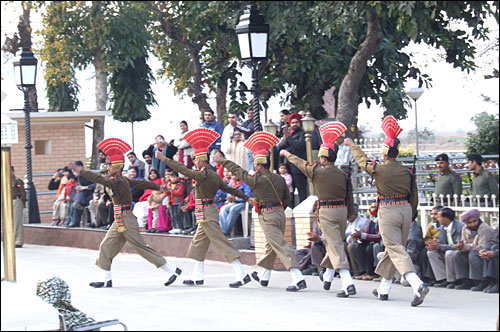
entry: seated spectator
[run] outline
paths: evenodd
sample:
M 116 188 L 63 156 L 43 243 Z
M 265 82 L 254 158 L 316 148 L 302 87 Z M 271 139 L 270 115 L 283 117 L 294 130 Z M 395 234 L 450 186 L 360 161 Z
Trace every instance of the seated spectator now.
M 63 174 L 63 169 L 58 169 L 51 179 L 48 186 L 48 190 L 58 190 L 56 197 L 53 203 L 53 209 L 52 221 L 51 226 L 61 226 L 65 223 L 67 208 L 66 203 L 65 186 L 68 182 L 68 176 L 69 170 L 66 170 Z
M 225 170 L 223 166 L 223 165 L 218 162 L 215 164 L 216 172 L 223 180 L 225 176 L 225 173 L 224 175 Z M 214 156 L 217 155 L 219 155 L 225 158 L 225 154 L 222 151 L 218 150 L 214 150 Z
M 172 170 L 170 177 L 169 189 L 168 194 L 168 211 L 172 224 L 173 228 L 171 231 L 172 234 L 179 234 L 183 231 L 189 229 L 190 225 L 185 224 L 185 220 L 181 210 L 182 203 L 184 202 L 185 192 L 184 183 L 180 181 L 178 172 Z
M 228 184 L 231 182 L 232 176 L 230 171 L 225 168 L 223 170 L 223 176 L 222 178 L 225 183 Z
M 91 200 L 89 204 L 89 208 L 91 215 L 91 221 L 90 228 L 106 228 L 110 226 L 114 220 L 114 214 L 112 200 L 106 189 L 103 185 L 98 183 L 94 191 L 94 195 L 93 200 Z M 109 176 L 108 168 L 102 168 L 100 172 L 102 176 Z
M 149 202 L 148 211 L 148 228 L 147 233 L 159 233 L 166 232 L 166 226 L 164 223 L 165 218 L 160 218 L 160 207 L 163 205 L 169 190 L 168 185 L 169 179 L 167 175 L 170 171 L 165 169 L 164 175 L 165 173 L 165 178 L 155 178 L 154 172 L 150 172 L 154 175 L 150 174 L 150 180 L 155 183 L 161 185 L 161 189 L 158 191 L 153 189 L 148 197 L 148 204 Z
M 56 190 L 58 189 L 61 182 L 61 180 L 64 176 L 63 169 L 61 168 L 59 168 L 53 175 L 49 182 L 48 186 L 48 190 Z
M 142 161 L 138 159 L 134 151 L 127 153 L 127 157 L 129 160 L 130 164 L 129 169 L 134 166 L 137 167 L 138 170 L 136 178 L 137 177 L 142 177 L 142 179 L 145 175 L 145 162 Z
M 445 207 L 438 212 L 438 220 L 441 227 L 441 230 L 437 241 L 430 241 L 427 245 L 428 250 L 427 254 L 434 274 L 436 279 L 435 287 L 446 287 L 453 288 L 457 286 L 453 254 L 456 250 L 454 246 L 462 237 L 462 229 L 464 225 L 463 223 L 455 219 L 455 213 L 452 209 Z
M 76 186 L 78 185 L 76 177 L 72 172 L 69 172 L 67 178 L 68 181 L 64 188 L 66 207 L 66 219 L 61 221 L 57 226 L 66 226 L 71 224 L 73 216 L 74 204 L 74 198 L 76 194 Z
M 139 202 L 139 200 L 144 193 L 144 189 L 138 189 L 134 187 L 131 187 L 132 199 L 132 208 L 134 207 L 135 203 Z M 137 166 L 131 166 L 128 171 L 127 173 L 127 177 L 131 179 L 138 180 L 142 180 L 145 179 L 141 176 L 139 176 L 139 170 Z
M 454 288 L 456 289 L 474 289 L 474 291 L 482 291 L 490 284 L 483 277 L 483 264 L 477 264 L 480 250 L 484 249 L 486 245 L 493 241 L 496 236 L 496 231 L 480 219 L 480 212 L 476 209 L 472 209 L 461 215 L 460 219 L 465 225 L 462 230 L 462 239 L 457 242 L 454 246 L 456 250 L 453 254 L 454 263 L 457 280 L 463 281 Z
M 288 206 L 292 209 L 294 208 L 294 192 L 293 181 L 292 177 L 290 173 L 290 166 L 287 164 L 281 163 L 279 166 L 279 174 L 284 178 L 287 185 L 288 189 L 290 192 L 290 198 L 291 198 Z
M 248 150 L 244 147 L 245 141 L 244 133 L 237 127 L 234 130 L 229 147 L 227 154 L 227 159 L 232 161 L 239 165 L 246 170 L 250 170 L 249 165 Z
M 191 235 L 195 233 L 196 229 L 196 225 L 194 226 L 193 227 L 192 216 L 192 212 L 194 211 L 195 205 L 195 185 L 194 187 L 195 180 L 192 180 L 193 182 L 192 188 L 189 194 L 186 198 L 185 203 L 182 207 L 181 205 L 181 210 L 184 214 L 184 218 L 190 222 L 191 228 L 184 231 L 182 234 L 187 235 Z
M 236 197 L 232 195 L 227 195 L 225 205 L 220 209 L 219 218 L 219 222 L 222 230 L 225 235 L 229 236 L 241 213 L 245 208 L 246 203 L 243 199 Z M 250 187 L 235 175 L 232 175 L 232 180 L 229 184 L 229 188 L 230 187 L 240 190 L 245 193 L 249 197 L 253 197 Z
M 412 220 L 406 245 L 406 250 L 412 261 L 416 270 L 415 272 L 421 276 L 421 268 L 419 264 L 419 255 L 421 251 L 425 248 L 425 244 L 422 230 L 421 226 L 414 220 Z M 402 280 L 401 284 L 408 287 L 410 286 L 409 282 L 402 277 L 403 282 Z
M 479 256 L 483 262 L 483 277 L 491 284 L 485 288 L 482 292 L 489 293 L 499 293 L 499 256 L 498 233 L 498 228 L 497 226 L 495 239 L 483 249 L 479 250 Z M 497 327 L 498 330 L 498 324 Z
M 381 241 L 381 235 L 379 229 L 378 221 L 376 217 L 377 213 L 377 208 L 376 203 L 372 203 L 369 208 L 369 212 L 372 218 L 366 220 L 364 224 L 360 228 L 360 229 L 351 234 L 351 238 L 358 242 L 355 248 L 357 265 L 358 265 L 359 275 L 354 279 L 361 280 L 373 280 L 376 276 L 374 263 L 373 246 Z
M 347 221 L 345 235 L 345 248 L 350 265 L 350 269 L 353 276 L 363 275 L 359 272 L 363 272 L 358 265 L 356 250 L 361 242 L 357 237 L 350 236 L 360 230 L 363 225 L 369 220 L 364 217 L 359 215 L 359 204 L 355 203 L 353 216 L 352 214 Z
M 152 156 L 149 154 L 152 153 L 152 148 L 150 152 L 148 148 L 147 150 L 146 149 L 142 154 L 143 158 L 145 161 L 145 172 L 143 176 L 144 178 L 148 178 L 149 177 L 149 173 L 152 168 Z
M 65 227 L 79 227 L 81 222 L 82 215 L 84 208 L 88 206 L 90 201 L 93 197 L 93 193 L 95 188 L 97 184 L 92 182 L 86 178 L 77 174 L 77 178 L 78 184 L 76 187 L 77 192 L 74 198 L 74 207 L 71 222 Z M 76 161 L 75 164 L 82 167 L 85 165 L 80 161 Z M 90 218 L 87 218 L 87 221 L 90 225 Z
M 434 243 L 438 239 L 441 227 L 438 221 L 438 214 L 439 210 L 443 208 L 440 204 L 436 206 L 434 206 L 430 213 L 431 219 L 431 223 L 429 223 L 427 229 L 426 234 L 424 237 L 424 241 L 425 245 L 419 254 L 418 260 L 418 264 L 421 270 L 420 275 L 426 286 L 433 286 L 436 282 L 436 280 L 430 264 L 429 259 L 427 254 L 428 250 L 428 243 Z
M 151 194 L 154 191 L 150 189 L 146 189 L 143 194 L 139 199 L 139 201 L 134 206 L 133 211 L 132 209 L 133 213 L 137 218 L 140 231 L 144 231 L 148 223 L 148 214 L 149 206 L 148 199 Z M 152 168 L 149 173 L 148 180 L 161 185 L 162 181 L 159 175 L 158 170 Z
M 295 253 L 299 267 L 304 275 L 318 275 L 320 268 L 321 263 L 324 258 L 326 254 L 326 250 L 323 242 L 322 233 L 318 226 L 318 222 L 319 218 L 318 207 L 315 203 L 313 207 L 313 212 L 315 216 L 315 220 L 313 224 L 312 231 L 307 233 L 309 245 L 302 249 L 296 250 Z

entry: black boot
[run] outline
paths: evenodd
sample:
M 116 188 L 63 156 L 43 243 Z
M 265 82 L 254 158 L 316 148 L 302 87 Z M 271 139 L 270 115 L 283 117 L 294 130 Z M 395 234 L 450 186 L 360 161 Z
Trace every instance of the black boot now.
M 178 268 L 176 268 L 175 272 L 169 279 L 165 284 L 164 282 L 164 286 L 168 286 L 172 284 L 182 272 L 183 271 Z
M 238 288 L 250 282 L 251 280 L 249 275 L 248 274 L 244 277 L 243 282 L 239 281 L 233 282 L 229 284 L 229 287 L 232 288 Z
M 288 286 L 286 289 L 286 291 L 292 292 L 296 292 L 302 289 L 308 288 L 307 287 L 305 280 L 302 280 L 297 283 L 297 284 L 292 286 Z
M 258 278 L 258 274 L 255 270 L 251 275 L 253 279 L 260 283 L 262 287 L 267 287 L 269 282 L 268 280 L 260 280 L 259 276 Z
M 106 282 L 92 282 L 88 285 L 95 288 L 111 288 L 112 286 L 112 280 L 110 280 Z
M 355 295 L 356 293 L 356 289 L 354 284 L 347 287 L 346 291 L 342 291 L 338 293 L 337 292 L 337 297 L 340 297 L 345 298 L 350 296 L 348 295 Z

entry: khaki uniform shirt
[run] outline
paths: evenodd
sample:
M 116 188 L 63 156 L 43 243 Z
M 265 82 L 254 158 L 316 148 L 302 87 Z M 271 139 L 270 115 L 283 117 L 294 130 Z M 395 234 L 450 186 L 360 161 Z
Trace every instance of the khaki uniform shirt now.
M 393 159 L 388 160 L 381 164 L 374 164 L 370 162 L 368 158 L 358 145 L 352 144 L 351 150 L 355 159 L 359 166 L 374 178 L 378 194 L 386 196 L 405 195 L 411 195 L 411 201 L 413 212 L 414 214 L 418 206 L 418 192 L 415 180 L 413 184 L 413 188 L 410 189 L 411 183 L 411 170 L 401 164 Z
M 458 174 L 450 170 L 442 173 L 439 173 L 437 179 L 435 183 L 435 194 L 439 197 L 440 194 L 442 194 L 446 197 L 449 194 L 452 199 L 454 194 L 459 195 L 459 198 L 462 193 L 462 179 Z
M 220 189 L 234 196 L 239 197 L 247 201 L 249 197 L 240 190 L 229 187 L 220 177 L 217 173 L 210 169 L 204 169 L 200 171 L 192 170 L 180 163 L 167 158 L 164 163 L 170 168 L 192 179 L 196 180 L 195 189 L 195 199 L 214 199 L 217 192 Z
M 480 195 L 482 197 L 486 195 L 490 196 L 494 194 L 498 197 L 498 185 L 495 176 L 491 174 L 482 168 L 478 174 L 473 173 L 472 186 L 472 196 Z
M 314 165 L 309 164 L 304 160 L 292 154 L 290 154 L 287 159 L 294 164 L 300 170 L 312 181 L 314 188 L 319 200 L 345 200 L 348 210 L 348 214 L 350 217 L 353 213 L 353 204 L 354 206 L 351 184 L 346 174 L 335 166 L 322 166 L 318 164 Z
M 283 177 L 277 174 L 272 173 L 268 171 L 264 173 L 256 173 L 253 175 L 249 175 L 249 173 L 233 162 L 226 159 L 223 159 L 219 162 L 232 173 L 249 185 L 252 191 L 255 200 L 258 204 L 281 203 L 284 209 L 288 206 L 290 199 L 290 193 Z
M 144 180 L 136 180 L 130 179 L 126 177 L 121 176 L 117 176 L 113 178 L 105 177 L 101 175 L 90 172 L 91 171 L 82 170 L 80 175 L 95 183 L 99 183 L 112 190 L 112 200 L 114 205 L 132 205 L 132 194 L 130 188 L 131 187 L 139 189 L 147 189 L 160 190 L 160 186 L 150 181 Z
M 22 201 L 24 205 L 26 201 L 27 200 L 25 188 L 24 190 L 24 182 L 20 179 L 13 176 L 11 182 L 12 180 L 12 198 L 20 198 Z

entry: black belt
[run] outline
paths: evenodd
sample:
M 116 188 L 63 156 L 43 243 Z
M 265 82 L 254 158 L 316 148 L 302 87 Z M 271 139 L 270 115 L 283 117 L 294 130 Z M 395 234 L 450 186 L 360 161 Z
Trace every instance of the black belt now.
M 259 207 L 260 209 L 267 208 L 279 207 L 283 206 L 279 203 L 263 203 L 265 204 L 260 204 Z
M 392 205 L 399 205 L 407 203 L 409 203 L 409 196 L 406 196 L 398 195 L 390 197 L 391 196 L 384 196 L 380 195 L 379 197 L 378 195 L 378 200 L 379 204 L 383 206 Z
M 200 199 L 202 205 L 205 206 L 213 205 L 214 204 L 214 200 L 212 199 Z
M 345 200 L 320 200 L 319 203 L 319 207 L 322 207 L 336 205 L 343 205 L 345 204 Z
M 120 207 L 121 211 L 131 211 L 132 209 L 131 205 L 117 205 L 117 207 Z

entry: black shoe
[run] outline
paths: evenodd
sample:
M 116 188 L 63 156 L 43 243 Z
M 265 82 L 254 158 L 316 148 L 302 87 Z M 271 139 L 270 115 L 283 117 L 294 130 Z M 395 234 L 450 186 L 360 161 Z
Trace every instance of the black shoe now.
M 16 244 L 15 243 L 15 248 L 22 248 L 23 246 L 24 245 Z
M 106 282 L 92 282 L 88 285 L 95 288 L 111 288 L 112 286 L 112 280 L 110 280 Z
M 319 273 L 319 278 L 323 283 L 324 279 L 323 276 L 326 270 L 325 268 L 322 268 L 320 272 Z
M 182 272 L 183 271 L 178 268 L 176 268 L 175 272 L 169 279 L 165 284 L 164 282 L 164 286 L 168 286 L 172 284 Z
M 78 224 L 70 224 L 65 226 L 67 228 L 73 228 L 81 226 Z
M 445 278 L 444 280 L 438 281 L 437 280 L 434 284 L 434 287 L 439 288 L 446 288 L 448 284 L 447 280 Z
M 377 289 L 374 289 L 372 292 L 372 294 L 380 300 L 383 301 L 388 301 L 388 294 L 379 294 Z
M 488 288 L 490 285 L 489 283 L 485 281 L 481 281 L 480 284 L 471 288 L 471 291 L 476 292 L 481 292 Z
M 93 223 L 88 223 L 86 226 L 86 228 L 96 228 L 96 225 Z
M 456 282 L 451 282 L 445 287 L 448 289 L 455 289 L 455 287 L 456 287 L 460 284 Z
M 253 279 L 261 284 L 261 286 L 266 287 L 268 286 L 269 281 L 267 280 L 260 280 L 259 276 L 258 278 L 258 273 L 255 271 L 251 273 L 251 275 Z
M 423 283 L 428 287 L 434 286 L 437 282 L 434 280 L 430 280 Z
M 243 282 L 239 281 L 233 282 L 229 284 L 229 287 L 232 288 L 238 288 L 250 282 L 251 280 L 250 276 L 248 274 L 244 277 Z
M 184 285 L 202 285 L 204 284 L 204 280 L 198 280 L 194 281 L 189 279 L 185 280 L 183 282 Z
M 307 287 L 305 280 L 302 280 L 297 283 L 297 284 L 292 286 L 288 286 L 286 289 L 286 291 L 292 292 L 296 292 L 302 289 L 308 288 Z
M 337 297 L 345 298 L 350 296 L 348 295 L 355 295 L 356 293 L 356 289 L 354 284 L 349 286 L 348 286 L 346 291 L 342 291 L 338 293 L 337 292 Z
M 327 291 L 330 290 L 331 286 L 331 282 L 324 281 L 323 284 L 323 289 Z
M 412 305 L 414 307 L 419 305 L 422 304 L 425 297 L 428 293 L 429 291 L 428 287 L 422 284 L 418 289 L 418 295 L 417 293 L 414 297 L 414 299 L 411 303 L 411 307 Z
M 456 286 L 455 287 L 456 290 L 467 290 L 471 289 L 474 285 L 470 280 L 465 280 L 460 284 L 459 284 Z
M 493 285 L 486 290 L 486 293 L 488 293 L 492 294 L 499 293 L 499 284 L 497 283 Z

